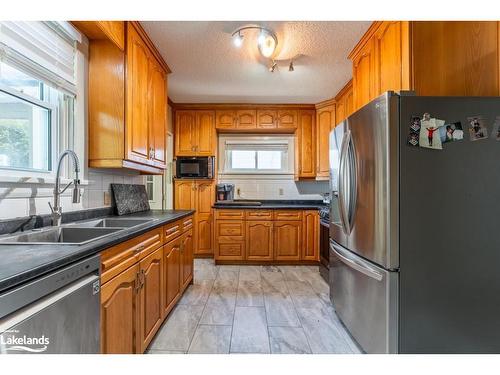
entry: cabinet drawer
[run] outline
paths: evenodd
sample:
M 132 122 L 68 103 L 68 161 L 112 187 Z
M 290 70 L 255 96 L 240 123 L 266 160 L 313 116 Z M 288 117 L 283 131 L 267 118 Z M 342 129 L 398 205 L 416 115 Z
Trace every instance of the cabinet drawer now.
M 274 214 L 274 220 L 302 220 L 302 211 L 286 210 L 282 210 L 284 211 L 275 211 Z
M 268 210 L 247 210 L 246 213 L 246 220 L 272 220 L 272 211 Z
M 218 242 L 216 246 L 215 255 L 215 259 L 222 260 L 244 260 L 245 256 L 245 242 Z
M 160 227 L 143 234 L 105 250 L 101 256 L 101 283 L 104 283 L 143 258 L 159 247 L 163 245 L 162 232 L 162 228 Z
M 163 227 L 164 235 L 164 243 L 168 243 L 169 242 L 173 239 L 177 237 L 181 234 L 183 229 L 182 227 L 183 225 L 182 220 L 178 220 L 176 221 L 168 224 Z
M 189 217 L 184 218 L 182 222 L 182 230 L 183 232 L 193 227 L 193 216 L 189 216 Z
M 218 220 L 220 221 L 216 221 L 216 234 L 217 238 L 226 237 L 230 237 L 233 239 L 243 240 L 244 234 L 244 223 L 241 221 L 222 221 Z
M 215 212 L 216 217 L 214 218 L 219 219 L 228 219 L 232 220 L 237 219 L 243 219 L 244 217 L 244 211 L 242 210 L 238 210 L 228 209 L 224 210 L 217 209 Z

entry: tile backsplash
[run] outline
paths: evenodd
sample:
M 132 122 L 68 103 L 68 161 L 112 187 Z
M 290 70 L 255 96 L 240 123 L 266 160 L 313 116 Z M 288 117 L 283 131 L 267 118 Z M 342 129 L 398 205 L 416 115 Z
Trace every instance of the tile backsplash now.
M 219 183 L 233 183 L 235 186 L 235 199 L 266 200 L 320 200 L 324 197 L 321 195 L 329 192 L 329 181 L 295 181 L 292 179 L 284 179 L 232 178 L 226 178 L 219 179 Z M 240 193 L 238 195 L 238 188 Z
M 5 219 L 35 215 L 41 215 L 51 213 L 47 202 L 52 202 L 54 183 L 42 183 L 2 182 L 0 185 L 0 219 Z M 104 203 L 104 192 L 110 192 L 110 183 L 118 183 L 141 184 L 145 184 L 145 177 L 134 171 L 120 170 L 111 170 L 89 169 L 86 177 L 88 181 L 88 185 L 82 185 L 83 192 L 81 202 L 73 205 L 71 195 L 72 191 L 69 188 L 61 197 L 61 205 L 64 212 L 92 208 L 106 207 L 110 205 Z

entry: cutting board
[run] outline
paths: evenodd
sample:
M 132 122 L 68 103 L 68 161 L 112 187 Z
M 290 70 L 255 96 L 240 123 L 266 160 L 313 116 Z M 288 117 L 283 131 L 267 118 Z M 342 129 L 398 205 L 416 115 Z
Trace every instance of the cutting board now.
M 150 210 L 148 196 L 144 185 L 126 184 L 111 184 L 111 187 L 116 207 L 117 215 L 123 215 Z

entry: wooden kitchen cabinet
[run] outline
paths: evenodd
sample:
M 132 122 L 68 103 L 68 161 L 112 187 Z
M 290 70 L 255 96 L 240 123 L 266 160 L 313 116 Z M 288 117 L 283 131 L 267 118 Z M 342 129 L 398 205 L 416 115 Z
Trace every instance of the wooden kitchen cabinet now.
M 222 220 L 216 220 L 215 229 L 215 247 L 214 251 L 215 259 L 234 261 L 238 260 L 241 261 L 245 259 L 245 223 L 242 216 L 240 219 L 233 220 L 225 218 Z
M 302 241 L 302 222 L 298 221 L 274 221 L 274 256 L 276 260 L 296 261 L 300 260 L 301 247 Z
M 352 56 L 353 70 L 353 95 L 354 105 L 357 110 L 377 96 L 375 91 L 376 83 L 375 54 L 374 41 L 370 38 L 356 54 Z
M 246 242 L 246 260 L 273 261 L 273 221 L 247 221 L 245 230 Z
M 352 80 L 350 80 L 338 94 L 335 98 L 335 126 L 341 122 L 349 116 L 353 111 L 353 99 Z
M 335 125 L 335 104 L 333 101 L 329 101 L 317 106 L 316 115 L 316 129 L 317 133 L 316 140 L 316 179 L 328 179 L 329 173 L 329 138 L 331 129 L 333 129 Z
M 228 110 L 216 110 L 216 129 L 223 130 L 232 130 L 236 131 L 241 130 L 248 130 L 257 129 L 257 111 L 254 109 L 232 109 Z
M 181 277 L 180 279 L 181 289 L 184 290 L 189 284 L 192 280 L 193 276 L 193 232 L 191 228 L 181 236 L 180 243 L 180 273 Z
M 135 332 L 139 319 L 139 311 L 138 306 L 139 300 L 136 292 L 138 285 L 139 264 L 135 264 L 119 274 L 111 280 L 101 286 L 101 333 L 100 337 L 101 345 L 101 353 L 106 354 L 124 354 L 136 352 Z
M 299 110 L 298 127 L 296 137 L 296 162 L 298 165 L 298 178 L 314 178 L 316 174 L 316 154 L 315 150 L 316 146 L 315 110 Z
M 137 337 L 138 341 L 137 346 L 141 353 L 145 351 L 163 321 L 164 314 L 162 304 L 165 293 L 166 285 L 163 278 L 164 274 L 163 248 L 161 247 L 140 261 L 139 266 L 139 317 L 137 333 Z
M 278 111 L 273 109 L 265 109 L 261 110 L 257 110 L 257 128 L 260 129 L 276 129 L 277 125 Z
M 89 40 L 111 40 L 122 52 L 125 48 L 125 21 L 71 21 L 72 24 L 88 37 Z
M 194 255 L 213 255 L 213 214 L 212 206 L 215 202 L 215 182 L 211 180 L 176 180 L 174 183 L 174 205 L 175 209 L 192 209 L 196 211 L 194 218 Z
M 317 210 L 309 210 L 303 212 L 303 218 L 302 229 L 303 233 L 301 251 L 300 260 L 306 260 L 319 261 L 319 235 L 320 231 L 319 224 L 319 214 Z
M 257 129 L 271 129 L 280 132 L 283 130 L 288 130 L 292 131 L 297 128 L 298 114 L 298 110 L 288 109 L 274 109 L 263 109 L 257 110 Z
M 91 39 L 89 50 L 89 166 L 93 168 L 124 168 L 137 170 L 146 174 L 162 174 L 165 167 L 166 143 L 167 74 L 171 72 L 138 22 L 125 22 L 125 48 L 121 49 L 112 41 L 104 39 Z
M 180 255 L 181 240 L 180 237 L 167 243 L 163 248 L 163 275 L 166 286 L 164 291 L 163 308 L 163 317 L 165 318 L 172 309 L 179 298 L 181 293 L 181 279 L 180 266 L 181 262 Z
M 214 156 L 216 152 L 215 114 L 214 111 L 190 110 L 180 110 L 175 112 L 175 156 Z

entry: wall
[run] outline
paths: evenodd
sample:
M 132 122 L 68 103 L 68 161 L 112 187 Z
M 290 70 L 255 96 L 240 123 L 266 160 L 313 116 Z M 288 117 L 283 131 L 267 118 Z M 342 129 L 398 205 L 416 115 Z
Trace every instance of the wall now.
M 266 200 L 319 200 L 323 199 L 322 194 L 329 192 L 329 181 L 295 181 L 292 179 L 265 179 L 257 177 L 250 178 L 220 178 L 220 183 L 235 183 L 235 199 Z M 238 187 L 240 190 L 240 196 L 236 195 Z

